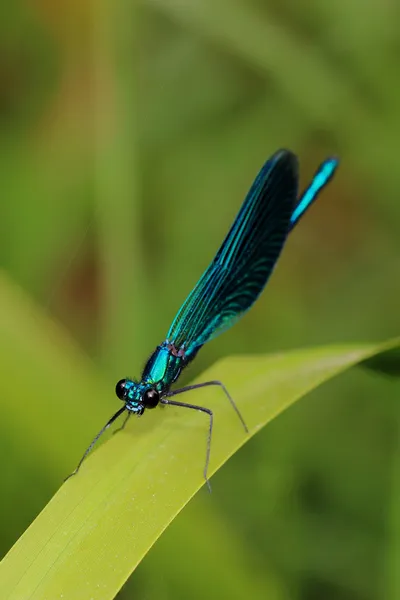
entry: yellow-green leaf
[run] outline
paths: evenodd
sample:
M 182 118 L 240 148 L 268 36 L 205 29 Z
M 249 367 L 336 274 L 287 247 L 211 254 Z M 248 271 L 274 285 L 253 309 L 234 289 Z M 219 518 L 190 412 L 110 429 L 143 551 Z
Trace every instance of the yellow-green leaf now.
M 113 598 L 140 561 L 168 525 L 202 485 L 208 423 L 206 415 L 195 411 L 165 407 L 148 413 L 140 420 L 132 419 L 126 431 L 119 433 L 106 443 L 85 462 L 79 475 L 67 481 L 4 559 L 0 567 L 0 588 L 3 600 L 52 600 L 63 598 L 106 600 Z M 234 412 L 220 389 L 205 389 L 187 393 L 185 400 L 210 407 L 214 411 L 215 421 L 210 468 L 211 475 L 255 433 L 283 410 L 317 386 L 356 364 L 364 362 L 373 367 L 372 357 L 382 355 L 386 359 L 378 364 L 381 371 L 387 363 L 393 373 L 400 339 L 379 344 L 350 344 L 299 350 L 270 356 L 244 356 L 225 359 L 216 364 L 198 380 L 222 379 L 234 397 L 249 426 L 250 434 L 245 434 Z

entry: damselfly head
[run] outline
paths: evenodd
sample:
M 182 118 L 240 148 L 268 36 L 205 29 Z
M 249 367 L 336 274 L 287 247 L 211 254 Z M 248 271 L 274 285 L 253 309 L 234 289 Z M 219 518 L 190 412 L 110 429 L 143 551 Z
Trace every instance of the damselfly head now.
M 145 407 L 150 409 L 155 408 L 158 404 L 160 400 L 160 395 L 158 391 L 154 388 L 151 388 L 146 390 L 143 394 L 142 399 L 143 404 L 144 403 Z
M 132 386 L 130 384 L 134 383 L 127 379 L 120 379 L 116 385 L 116 394 L 119 399 L 123 401 L 126 401 L 127 397 Z
M 155 408 L 158 404 L 160 399 L 160 395 L 156 388 L 150 386 L 147 384 L 139 383 L 129 379 L 121 379 L 116 386 L 116 393 L 119 399 L 126 403 L 126 409 L 140 416 L 146 408 L 150 409 Z
M 116 394 L 119 399 L 126 403 L 126 409 L 131 412 L 139 416 L 143 414 L 145 407 L 141 400 L 141 385 L 129 379 L 121 379 L 116 385 Z

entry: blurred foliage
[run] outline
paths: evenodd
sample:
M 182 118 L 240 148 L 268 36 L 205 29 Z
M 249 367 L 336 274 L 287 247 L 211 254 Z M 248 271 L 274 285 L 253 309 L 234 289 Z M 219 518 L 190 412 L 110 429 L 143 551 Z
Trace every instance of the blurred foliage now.
M 2 182 L 0 264 L 15 281 L 69 330 L 97 365 L 93 375 L 109 381 L 110 395 L 78 393 L 60 367 L 59 382 L 24 379 L 27 362 L 53 357 L 29 346 L 30 326 L 23 320 L 20 332 L 30 350 L 18 355 L 1 329 L 2 352 L 19 370 L 2 369 L 1 467 L 3 476 L 1 542 L 4 553 L 31 521 L 75 463 L 84 445 L 116 408 L 112 382 L 127 374 L 137 375 L 148 354 L 163 338 L 178 307 L 213 255 L 261 163 L 279 147 L 290 147 L 300 155 L 303 185 L 324 155 L 338 153 L 342 161 L 338 175 L 293 235 L 265 294 L 244 320 L 200 353 L 187 378 L 194 375 L 221 355 L 274 350 L 334 341 L 379 339 L 398 334 L 400 206 L 398 200 L 399 175 L 397 147 L 400 130 L 399 5 L 376 0 L 323 3 L 315 1 L 173 0 L 58 2 L 18 0 L 0 7 L 0 176 Z M 297 600 L 367 600 L 400 597 L 399 385 L 363 371 L 350 373 L 291 409 L 247 445 L 215 478 L 215 494 L 196 497 L 148 556 L 122 592 L 120 598 L 218 598 L 245 584 L 248 595 Z M 48 399 L 49 412 L 32 420 L 38 393 Z M 56 464 L 52 452 L 53 439 L 63 440 L 65 457 Z M 21 406 L 19 422 L 10 419 L 9 403 Z M 7 314 L 2 314 L 2 327 L 7 328 Z

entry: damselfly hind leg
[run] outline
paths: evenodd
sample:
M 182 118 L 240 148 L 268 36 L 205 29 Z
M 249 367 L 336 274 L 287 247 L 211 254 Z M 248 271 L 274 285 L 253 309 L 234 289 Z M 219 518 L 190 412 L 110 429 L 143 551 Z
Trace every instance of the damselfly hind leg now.
M 210 457 L 211 443 L 213 424 L 213 412 L 209 409 L 204 407 L 176 401 L 170 400 L 169 398 L 174 395 L 174 392 L 169 392 L 168 397 L 161 398 L 160 402 L 165 405 L 171 405 L 186 408 L 203 412 L 209 415 L 209 428 L 207 441 L 206 456 L 205 464 L 203 473 L 206 484 L 210 493 L 211 493 L 211 486 L 208 477 L 208 469 Z M 177 393 L 180 393 L 184 388 L 180 389 L 182 390 L 177 390 Z
M 248 427 L 247 426 L 242 415 L 232 397 L 225 386 L 221 381 L 217 380 L 210 380 L 212 381 L 202 382 L 203 383 L 189 385 L 172 391 L 167 392 L 164 397 L 170 397 L 182 393 L 196 389 L 199 389 L 208 386 L 217 386 L 221 387 L 240 420 L 245 431 L 249 433 Z
M 204 469 L 204 477 L 209 490 L 211 493 L 211 486 L 208 479 L 208 469 L 210 457 L 213 422 L 213 412 L 209 409 L 201 406 L 184 403 L 170 400 L 170 398 L 179 394 L 208 386 L 218 386 L 222 388 L 232 406 L 240 420 L 247 434 L 249 430 L 236 404 L 223 383 L 218 380 L 213 380 L 211 381 L 189 385 L 166 393 L 160 401 L 163 404 L 168 404 L 200 411 L 208 414 L 210 418 L 210 422 L 208 435 L 205 466 Z

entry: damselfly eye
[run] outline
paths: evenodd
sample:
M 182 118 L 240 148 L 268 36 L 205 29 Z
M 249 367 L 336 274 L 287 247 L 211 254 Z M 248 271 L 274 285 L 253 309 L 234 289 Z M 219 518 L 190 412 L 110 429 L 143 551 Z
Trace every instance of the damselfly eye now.
M 142 400 L 146 408 L 151 408 L 149 409 L 156 407 L 159 402 L 160 397 L 159 396 L 159 392 L 154 389 L 150 389 L 145 392 L 144 392 Z
M 119 399 L 123 401 L 125 400 L 126 392 L 126 379 L 121 379 L 116 385 L 116 394 Z

